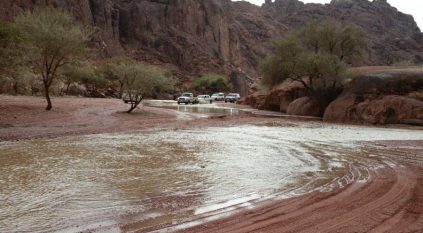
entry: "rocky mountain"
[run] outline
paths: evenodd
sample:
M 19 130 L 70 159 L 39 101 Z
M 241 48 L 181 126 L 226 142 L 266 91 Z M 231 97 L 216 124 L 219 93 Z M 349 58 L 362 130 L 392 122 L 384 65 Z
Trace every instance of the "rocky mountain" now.
M 386 0 L 374 0 L 371 2 L 367 0 L 334 0 L 329 4 L 324 5 L 318 4 L 305 4 L 296 0 L 277 0 L 273 3 L 269 2 L 262 7 L 264 12 L 269 12 L 273 18 L 288 25 L 291 29 L 299 27 L 312 20 L 327 19 L 334 19 L 341 22 L 353 23 L 363 28 L 367 31 L 369 39 L 369 57 L 367 63 L 371 65 L 390 65 L 399 62 L 408 60 L 419 62 L 423 62 L 423 36 L 414 20 L 412 16 L 399 12 L 396 8 L 392 7 Z
M 261 8 L 246 2 L 233 2 L 229 0 L 2 0 L 0 4 L 0 16 L 9 21 L 23 9 L 30 9 L 36 6 L 52 5 L 69 11 L 82 23 L 97 26 L 103 33 L 98 45 L 103 48 L 102 57 L 111 57 L 125 54 L 143 61 L 164 66 L 173 72 L 183 83 L 188 82 L 202 74 L 209 72 L 217 72 L 226 74 L 244 96 L 259 76 L 257 69 L 260 62 L 272 49 L 272 40 L 282 38 L 291 31 L 314 19 L 328 18 L 346 22 L 352 22 L 362 27 L 368 32 L 370 44 L 368 64 L 378 65 L 387 64 L 408 60 L 423 62 L 423 37 L 412 16 L 404 14 L 392 7 L 384 0 L 334 0 L 329 4 L 305 4 L 297 0 L 268 0 Z

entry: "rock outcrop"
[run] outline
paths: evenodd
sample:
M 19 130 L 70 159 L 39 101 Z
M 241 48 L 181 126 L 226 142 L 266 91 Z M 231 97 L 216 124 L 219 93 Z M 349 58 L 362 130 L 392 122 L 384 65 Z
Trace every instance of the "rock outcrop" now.
M 308 116 L 321 117 L 322 113 L 322 112 L 318 104 L 310 98 L 308 97 L 302 97 L 295 100 L 288 105 L 287 110 L 287 114 L 292 115 Z
M 259 109 L 265 109 L 264 107 L 264 103 L 268 94 L 260 92 L 256 92 L 252 94 L 245 97 L 236 103 L 246 105 L 248 105 L 254 108 Z
M 398 61 L 411 60 L 423 62 L 423 37 L 412 17 L 398 11 L 383 0 L 376 0 L 372 2 L 365 0 L 334 0 L 329 4 L 305 4 L 296 0 L 285 0 L 267 1 L 261 8 L 246 2 L 233 2 L 229 0 L 60 0 L 0 0 L 0 17 L 10 20 L 23 9 L 49 5 L 69 11 L 82 23 L 97 26 L 102 33 L 98 43 L 102 50 L 101 56 L 108 57 L 125 54 L 146 62 L 164 66 L 173 72 L 180 79 L 181 83 L 189 82 L 200 75 L 209 72 L 226 73 L 234 83 L 236 88 L 245 94 L 259 76 L 258 67 L 263 58 L 272 51 L 272 40 L 283 37 L 293 30 L 316 18 L 331 18 L 340 21 L 356 23 L 369 33 L 369 64 L 391 64 Z
M 386 74 L 365 75 L 354 80 L 347 85 L 343 93 L 333 102 L 327 108 L 324 115 L 324 121 L 329 121 L 353 123 L 388 124 L 395 124 L 402 123 L 423 125 L 423 99 L 420 99 L 423 92 L 423 73 L 384 73 Z
M 281 86 L 273 90 L 267 95 L 263 104 L 262 109 L 274 111 L 287 112 L 289 104 L 295 100 L 307 96 L 307 91 L 300 82 L 295 82 L 285 85 L 281 85 Z

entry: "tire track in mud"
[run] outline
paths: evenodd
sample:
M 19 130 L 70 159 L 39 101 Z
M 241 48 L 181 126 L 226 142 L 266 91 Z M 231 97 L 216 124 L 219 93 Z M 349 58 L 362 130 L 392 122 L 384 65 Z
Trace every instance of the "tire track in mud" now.
M 344 187 L 339 187 L 327 192 L 315 192 L 286 200 L 261 205 L 255 210 L 251 210 L 236 214 L 228 218 L 206 223 L 199 226 L 180 231 L 183 232 L 324 232 L 423 232 L 423 186 L 423 170 L 421 166 L 422 156 L 419 146 L 413 150 L 390 148 L 370 147 L 364 154 L 378 154 L 378 157 L 368 159 L 384 166 L 376 169 L 371 169 L 367 182 L 360 182 L 363 167 L 366 163 L 367 159 L 358 163 L 358 167 L 353 165 L 349 175 L 355 179 Z M 331 185 L 336 186 L 336 180 Z

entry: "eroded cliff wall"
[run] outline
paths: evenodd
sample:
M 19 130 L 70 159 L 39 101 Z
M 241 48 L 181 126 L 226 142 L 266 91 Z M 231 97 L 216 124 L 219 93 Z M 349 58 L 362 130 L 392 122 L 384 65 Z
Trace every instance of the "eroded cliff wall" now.
M 4 18 L 10 20 L 23 9 L 30 9 L 36 6 L 50 5 L 70 11 L 80 22 L 98 27 L 102 33 L 99 43 L 103 49 L 101 56 L 108 57 L 126 54 L 146 62 L 165 66 L 184 82 L 188 82 L 199 75 L 209 72 L 217 72 L 226 73 L 236 84 L 237 89 L 245 93 L 258 77 L 258 67 L 263 58 L 272 51 L 272 40 L 283 37 L 293 30 L 314 19 L 328 18 L 354 23 L 362 27 L 368 32 L 370 44 L 368 64 L 381 65 L 408 60 L 423 61 L 423 37 L 412 17 L 397 11 L 384 0 L 376 0 L 372 2 L 365 0 L 333 0 L 329 5 L 305 4 L 296 0 L 285 0 L 267 1 L 261 8 L 246 2 L 232 2 L 228 0 L 2 0 L 0 4 L 0 15 Z

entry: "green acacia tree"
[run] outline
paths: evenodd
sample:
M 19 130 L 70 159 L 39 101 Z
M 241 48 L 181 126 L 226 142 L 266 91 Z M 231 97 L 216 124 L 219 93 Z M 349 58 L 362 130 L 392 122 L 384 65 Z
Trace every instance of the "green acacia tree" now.
M 314 21 L 303 27 L 294 33 L 294 36 L 303 47 L 309 51 L 315 53 L 324 53 L 336 56 L 340 60 L 348 64 L 359 64 L 364 59 L 367 46 L 367 35 L 363 29 L 353 24 L 343 24 L 330 20 L 324 21 Z
M 136 62 L 137 61 L 127 58 L 117 62 L 116 60 L 112 62 L 112 72 L 110 73 L 111 69 L 107 71 L 112 79 L 117 81 L 122 84 L 123 97 L 130 107 L 127 113 L 130 113 L 137 108 L 144 98 L 151 97 L 157 93 L 172 91 L 174 87 L 174 82 L 170 75 L 166 72 L 157 67 Z M 110 69 L 110 66 L 106 69 Z
M 47 7 L 45 8 L 37 8 L 32 11 L 26 11 L 19 15 L 15 19 L 15 24 L 23 33 L 24 48 L 35 73 L 39 75 L 43 84 L 45 97 L 47 101 L 47 105 L 46 110 L 52 110 L 52 105 L 49 90 L 53 82 L 58 76 L 60 69 L 65 65 L 81 59 L 81 58 L 89 53 L 88 43 L 93 35 L 92 30 L 81 26 L 72 18 L 70 14 L 54 8 Z
M 126 74 L 128 67 L 134 66 L 138 63 L 136 61 L 130 58 L 126 57 L 118 57 L 107 60 L 100 65 L 100 69 L 103 76 L 108 80 L 115 84 L 118 88 L 118 94 L 119 98 L 122 98 L 123 93 L 126 80 L 127 79 Z
M 261 66 L 261 70 L 263 75 L 262 84 L 269 87 L 273 87 L 286 81 L 296 81 L 301 83 L 308 92 L 310 97 L 314 99 L 320 106 L 322 111 L 329 102 L 333 100 L 341 91 L 346 78 L 350 77 L 347 67 L 350 63 L 362 61 L 364 58 L 364 52 L 367 47 L 365 32 L 359 27 L 352 25 L 344 25 L 331 21 L 324 21 L 322 22 L 313 22 L 295 32 L 285 39 L 274 42 L 275 52 L 264 61 Z
M 23 77 L 24 69 L 23 65 L 25 60 L 24 55 L 20 49 L 22 41 L 22 33 L 15 27 L 9 23 L 4 22 L 0 20 L 0 80 L 3 86 L 10 86 L 17 95 L 19 86 L 23 86 L 25 80 Z

